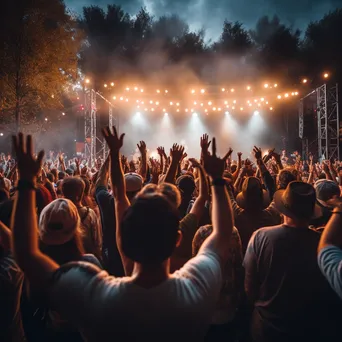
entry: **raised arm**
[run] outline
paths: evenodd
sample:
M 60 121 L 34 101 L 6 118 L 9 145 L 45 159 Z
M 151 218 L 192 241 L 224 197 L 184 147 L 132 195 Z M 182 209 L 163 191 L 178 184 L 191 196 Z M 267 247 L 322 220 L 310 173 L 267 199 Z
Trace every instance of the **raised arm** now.
M 139 150 L 141 155 L 141 159 L 140 168 L 139 172 L 142 178 L 146 181 L 147 171 L 147 151 L 146 144 L 144 141 L 140 141 L 140 144 L 137 144 L 137 146 Z
M 214 137 L 212 147 L 212 155 L 206 154 L 203 155 L 204 167 L 210 178 L 212 190 L 212 199 L 213 203 L 212 210 L 212 216 L 213 232 L 201 247 L 199 253 L 208 251 L 217 254 L 221 260 L 221 265 L 224 265 L 229 255 L 229 244 L 233 228 L 233 216 L 231 207 L 226 188 L 226 183 L 223 178 L 223 174 L 225 165 L 225 160 L 221 159 L 216 156 L 216 142 Z
M 23 134 L 19 133 L 18 137 L 13 136 L 13 145 L 17 156 L 19 175 L 18 190 L 14 205 L 12 217 L 13 250 L 15 258 L 20 268 L 23 270 L 31 285 L 35 287 L 44 285 L 49 278 L 52 272 L 56 270 L 59 266 L 51 259 L 39 251 L 38 244 L 38 230 L 36 210 L 36 195 L 35 190 L 36 186 L 37 176 L 40 171 L 44 154 L 44 151 L 39 152 L 37 159 L 33 156 L 32 137 L 28 136 L 25 144 Z
M 171 164 L 166 175 L 164 182 L 174 184 L 177 171 L 177 169 L 182 158 L 184 153 L 184 147 L 177 144 L 174 144 L 172 148 L 173 149 L 170 149 L 171 160 Z
M 126 195 L 126 187 L 122 167 L 120 154 L 120 150 L 123 145 L 123 142 L 125 134 L 122 134 L 119 136 L 115 127 L 113 127 L 113 133 L 111 132 L 109 127 L 102 130 L 102 132 L 110 150 L 111 172 L 110 172 L 115 201 L 116 225 L 116 235 L 117 245 L 122 261 L 125 272 L 126 275 L 130 275 L 133 269 L 133 265 L 132 261 L 127 258 L 122 251 L 121 244 L 121 224 L 122 218 L 125 212 L 130 205 L 129 201 Z
M 203 214 L 205 206 L 206 201 L 209 199 L 209 191 L 205 172 L 204 170 L 197 160 L 190 158 L 189 160 L 194 168 L 198 168 L 197 169 L 199 173 L 199 195 L 196 199 L 191 209 L 190 213 L 195 215 L 198 221 L 200 220 Z

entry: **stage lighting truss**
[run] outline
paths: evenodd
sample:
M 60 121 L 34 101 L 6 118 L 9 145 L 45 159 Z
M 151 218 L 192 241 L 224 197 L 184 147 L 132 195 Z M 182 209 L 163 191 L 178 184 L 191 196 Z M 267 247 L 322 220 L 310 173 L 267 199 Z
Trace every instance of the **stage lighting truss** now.
M 103 99 L 108 105 L 108 124 L 111 129 L 114 125 L 118 127 L 118 121 L 113 114 L 114 108 L 113 104 L 106 99 L 99 93 L 92 89 L 88 89 L 84 91 L 85 101 L 84 121 L 85 149 L 84 148 L 85 155 L 85 159 L 90 160 L 90 165 L 94 166 L 97 158 L 102 157 L 104 160 L 108 154 L 108 149 L 104 138 L 99 139 L 100 133 L 97 132 L 97 106 L 96 108 L 97 96 Z
M 331 86 L 324 84 L 323 85 L 315 89 L 300 100 L 299 107 L 299 136 L 302 140 L 303 154 L 307 158 L 309 153 L 308 149 L 311 144 L 304 135 L 304 99 L 310 96 L 316 95 L 317 107 L 317 133 L 318 155 L 318 159 L 320 160 L 335 159 L 333 158 L 339 159 L 340 154 L 339 147 L 339 112 L 338 89 L 338 84 Z

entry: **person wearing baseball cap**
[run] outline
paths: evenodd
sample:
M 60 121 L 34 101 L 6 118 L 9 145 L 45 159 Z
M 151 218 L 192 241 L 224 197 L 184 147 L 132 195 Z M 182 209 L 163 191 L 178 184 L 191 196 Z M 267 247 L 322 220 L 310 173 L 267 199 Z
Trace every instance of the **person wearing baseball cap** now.
M 126 194 L 129 200 L 131 201 L 142 188 L 143 186 L 143 179 L 139 174 L 135 173 L 128 173 L 124 175 L 126 186 Z

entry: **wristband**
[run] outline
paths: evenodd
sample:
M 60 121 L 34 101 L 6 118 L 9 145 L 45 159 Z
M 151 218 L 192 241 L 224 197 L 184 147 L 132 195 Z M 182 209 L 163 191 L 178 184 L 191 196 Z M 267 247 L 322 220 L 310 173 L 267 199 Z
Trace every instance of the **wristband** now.
M 31 181 L 21 180 L 19 180 L 17 185 L 16 190 L 20 191 L 27 190 L 36 190 L 35 182 Z
M 211 183 L 211 186 L 226 186 L 227 184 L 225 179 L 221 178 L 215 178 L 217 179 L 213 179 Z

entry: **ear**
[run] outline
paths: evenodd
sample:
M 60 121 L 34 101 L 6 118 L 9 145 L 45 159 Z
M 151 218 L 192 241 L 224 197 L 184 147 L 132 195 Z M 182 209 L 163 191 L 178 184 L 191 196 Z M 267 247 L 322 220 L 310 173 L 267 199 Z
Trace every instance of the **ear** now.
M 177 234 L 176 247 L 179 247 L 182 241 L 183 235 L 181 231 L 182 230 L 178 230 Z

